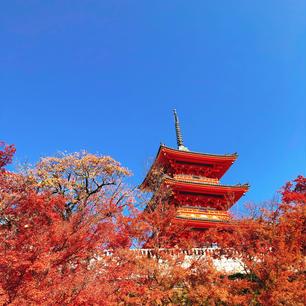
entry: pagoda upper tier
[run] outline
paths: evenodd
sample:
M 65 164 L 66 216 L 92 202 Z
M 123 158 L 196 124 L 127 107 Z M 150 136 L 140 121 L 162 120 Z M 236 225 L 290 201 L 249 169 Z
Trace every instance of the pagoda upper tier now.
M 157 155 L 150 169 L 141 186 L 143 189 L 147 188 L 154 172 L 157 169 L 164 169 L 163 172 L 173 178 L 175 174 L 180 174 L 198 177 L 203 177 L 220 180 L 221 178 L 236 160 L 238 156 L 238 153 L 220 155 L 194 152 L 190 151 L 170 148 L 164 145 L 160 145 Z

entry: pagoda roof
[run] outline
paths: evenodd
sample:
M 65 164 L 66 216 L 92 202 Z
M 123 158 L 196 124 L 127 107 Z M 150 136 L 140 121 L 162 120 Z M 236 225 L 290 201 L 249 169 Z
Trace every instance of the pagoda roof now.
M 210 189 L 209 187 L 213 187 L 222 190 L 226 190 L 226 191 L 234 189 L 238 189 L 245 192 L 248 191 L 248 190 L 250 186 L 248 183 L 242 184 L 239 183 L 234 185 L 227 185 L 221 184 L 207 183 L 199 181 L 200 182 L 185 180 L 173 178 L 167 175 L 164 176 L 165 182 L 168 181 L 169 181 L 186 184 L 189 185 L 197 185 L 205 187 L 206 186 Z
M 238 153 L 230 154 L 212 154 L 195 152 L 187 150 L 177 149 L 171 148 L 161 144 L 159 148 L 158 152 L 152 165 L 145 178 L 139 188 L 145 188 L 154 168 L 157 168 L 164 163 L 168 159 L 173 159 L 190 164 L 207 166 L 207 164 L 212 165 L 216 163 L 220 165 L 218 172 L 216 174 L 216 178 L 220 179 L 224 174 L 236 160 L 238 156 Z
M 226 227 L 227 228 L 232 226 L 231 222 L 227 221 L 220 220 L 202 219 L 193 218 L 183 217 L 177 217 L 179 216 L 175 217 L 175 220 L 179 222 L 183 222 L 186 226 L 192 227 L 196 229 L 206 229 L 218 226 Z
M 178 154 L 182 154 L 187 156 L 189 155 L 193 155 L 195 154 L 201 156 L 205 156 L 215 158 L 233 158 L 236 160 L 238 156 L 238 153 L 234 153 L 218 154 L 214 154 L 206 153 L 196 152 L 188 150 L 182 150 L 169 147 L 163 144 L 161 144 L 157 155 L 157 157 L 162 149 L 166 149 L 170 151 L 177 152 Z
M 190 220 L 199 222 L 204 223 L 204 222 L 221 223 L 229 223 L 229 220 L 215 220 L 207 218 L 201 218 L 189 217 L 177 216 L 174 218 L 179 219 L 186 220 Z

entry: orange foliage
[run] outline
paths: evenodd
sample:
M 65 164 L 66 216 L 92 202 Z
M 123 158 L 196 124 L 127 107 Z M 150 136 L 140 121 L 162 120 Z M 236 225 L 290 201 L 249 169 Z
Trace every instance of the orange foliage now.
M 118 305 L 132 306 L 141 305 L 237 305 L 291 305 L 297 306 L 305 304 L 305 275 L 306 179 L 300 176 L 291 183 L 287 183 L 281 192 L 282 198 L 280 203 L 260 211 L 258 215 L 233 221 L 234 226 L 228 231 L 215 229 L 200 233 L 192 233 L 182 224 L 172 223 L 176 210 L 171 201 L 171 190 L 159 191 L 159 195 L 148 201 L 146 210 L 141 215 L 136 208 L 135 191 L 126 185 L 125 179 L 131 173 L 110 157 L 98 156 L 84 152 L 44 158 L 24 175 L 5 171 L 3 167 L 10 162 L 15 150 L 13 146 L 2 145 L 3 149 L 0 154 L 0 305 L 6 306 L 13 305 L 67 305 L 71 306 Z M 214 249 L 210 255 L 206 253 L 191 255 L 187 251 L 199 244 L 203 245 L 217 241 L 219 247 Z M 239 262 L 242 270 L 238 273 L 215 266 L 215 262 L 228 259 Z M 130 249 L 132 245 L 146 246 L 148 256 L 143 256 L 138 250 Z
M 305 305 L 306 299 L 305 277 L 306 275 L 305 257 L 306 196 L 306 178 L 300 176 L 291 183 L 287 183 L 285 187 L 281 190 L 282 200 L 280 203 L 272 203 L 271 208 L 265 208 L 260 210 L 258 215 L 251 218 L 244 218 L 238 222 L 231 233 L 224 233 L 220 242 L 219 256 L 223 255 L 240 261 L 243 269 L 243 273 L 236 277 L 235 281 L 228 281 L 228 290 L 233 294 L 241 297 L 242 302 L 238 305 L 295 305 L 293 306 Z M 227 305 L 237 305 L 236 303 L 230 304 Z
M 109 157 L 98 157 L 84 153 L 55 158 L 48 158 L 42 160 L 28 178 L 3 170 L 0 175 L 0 225 L 0 305 L 112 305 L 107 302 L 115 287 L 110 282 L 125 282 L 127 270 L 118 268 L 118 262 L 113 260 L 120 249 L 129 248 L 133 238 L 129 232 L 135 215 L 133 192 L 124 185 L 123 178 L 130 173 Z M 11 157 L 1 152 L 0 156 L 4 166 Z M 99 283 L 99 297 L 91 291 Z M 105 256 L 105 250 L 112 250 L 113 257 Z M 94 295 L 93 300 L 101 300 L 100 304 L 89 302 Z

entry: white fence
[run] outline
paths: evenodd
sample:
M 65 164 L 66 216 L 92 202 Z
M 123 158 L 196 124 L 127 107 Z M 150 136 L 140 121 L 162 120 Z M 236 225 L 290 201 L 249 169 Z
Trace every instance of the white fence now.
M 210 247 L 208 248 L 194 248 L 187 250 L 167 249 L 160 248 L 158 249 L 131 249 L 131 251 L 145 256 L 152 257 L 156 256 L 156 253 L 159 252 L 163 252 L 171 254 L 174 254 L 178 252 L 189 256 L 196 255 L 210 256 L 212 253 L 216 248 L 217 247 Z
M 185 267 L 188 267 L 190 263 L 195 259 L 201 258 L 202 256 L 206 257 L 211 258 L 212 261 L 217 270 L 226 272 L 227 273 L 245 273 L 245 268 L 242 262 L 238 260 L 222 257 L 219 259 L 215 259 L 211 257 L 213 253 L 218 247 L 218 246 L 214 244 L 209 247 L 203 248 L 193 248 L 188 250 L 168 249 L 163 248 L 155 249 L 129 249 L 136 255 L 144 256 L 150 258 L 156 257 L 157 253 L 164 253 L 170 254 L 184 253 L 185 257 L 184 263 L 181 264 Z M 107 256 L 112 256 L 112 251 L 106 249 L 105 254 Z

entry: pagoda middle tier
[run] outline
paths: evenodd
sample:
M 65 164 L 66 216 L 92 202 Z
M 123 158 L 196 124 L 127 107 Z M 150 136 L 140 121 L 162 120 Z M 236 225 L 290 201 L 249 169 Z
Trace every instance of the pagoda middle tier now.
M 226 185 L 222 185 L 219 180 L 230 167 L 238 157 L 237 153 L 220 155 L 192 152 L 186 149 L 174 149 L 161 145 L 153 164 L 140 187 L 144 190 L 153 191 L 152 184 L 156 177 L 157 172 L 159 176 L 159 185 L 157 191 L 155 186 L 153 201 L 155 196 L 165 188 L 172 190 L 172 195 L 169 201 L 177 207 L 177 211 L 176 222 L 182 222 L 195 229 L 205 229 L 220 224 L 228 227 L 229 221 L 229 216 L 228 209 L 240 199 L 249 188 L 249 184 Z

